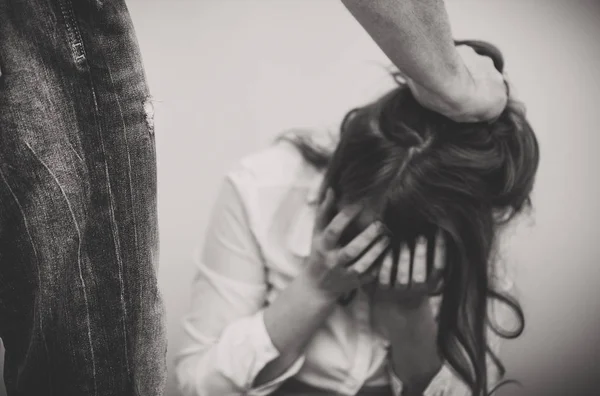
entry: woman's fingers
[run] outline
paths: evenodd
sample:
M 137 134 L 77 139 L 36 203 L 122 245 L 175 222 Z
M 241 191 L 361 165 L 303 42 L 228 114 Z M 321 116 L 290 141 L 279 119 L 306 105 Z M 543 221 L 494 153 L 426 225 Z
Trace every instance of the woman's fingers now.
M 378 276 L 378 284 L 385 289 L 392 288 L 402 292 L 406 291 L 410 294 L 419 293 L 430 293 L 432 288 L 437 288 L 441 280 L 445 266 L 446 252 L 443 235 L 440 231 L 436 236 L 435 243 L 433 263 L 431 273 L 428 273 L 428 250 L 432 253 L 432 249 L 428 249 L 428 244 L 434 241 L 429 242 L 426 237 L 421 237 L 417 238 L 412 256 L 408 243 L 402 243 L 399 253 L 397 263 L 397 270 L 392 280 L 392 270 L 394 266 L 394 260 L 391 250 L 384 258 Z
M 330 249 L 335 248 L 343 232 L 346 228 L 359 213 L 363 208 L 359 205 L 350 205 L 343 208 L 326 227 L 323 231 L 322 242 L 325 248 Z
M 398 262 L 398 267 L 396 275 L 396 285 L 400 287 L 407 287 L 409 282 L 410 276 L 410 269 L 411 263 L 410 256 L 410 252 L 406 243 L 403 243 L 401 247 Z
M 438 231 L 436 235 L 435 244 L 435 250 L 433 266 L 435 272 L 440 272 L 444 269 L 445 265 L 446 255 L 446 249 L 442 231 Z
M 346 265 L 352 262 L 372 244 L 374 240 L 380 237 L 382 233 L 382 227 L 380 223 L 376 222 L 371 224 L 358 235 L 349 243 L 338 252 L 338 262 L 343 265 Z M 360 265 L 365 265 L 364 262 Z
M 326 191 L 324 199 L 319 206 L 317 211 L 316 218 L 315 227 L 316 231 L 320 231 L 324 230 L 328 223 L 331 217 L 331 214 L 333 210 L 334 196 L 333 190 L 329 187 Z
M 391 250 L 384 257 L 382 265 L 380 269 L 378 279 L 379 277 L 379 283 L 384 286 L 389 287 L 391 282 L 391 276 L 393 264 L 393 255 Z
M 420 288 L 427 283 L 427 239 L 423 237 L 419 237 L 415 244 L 414 252 L 412 256 L 409 247 L 406 243 L 402 243 L 398 261 L 398 268 L 396 276 L 396 287 L 401 288 Z
M 434 253 L 433 267 L 432 272 L 429 277 L 428 282 L 430 286 L 434 291 L 438 291 L 440 287 L 443 276 L 443 272 L 446 264 L 446 250 L 445 243 L 442 232 L 438 231 L 436 235 Z
M 419 237 L 417 240 L 413 256 L 413 261 L 412 282 L 415 284 L 425 283 L 427 279 L 427 239 L 423 237 Z
M 356 272 L 360 275 L 364 274 L 368 270 L 372 267 L 377 260 L 389 245 L 389 240 L 386 238 L 381 238 L 366 251 L 350 268 L 352 270 Z

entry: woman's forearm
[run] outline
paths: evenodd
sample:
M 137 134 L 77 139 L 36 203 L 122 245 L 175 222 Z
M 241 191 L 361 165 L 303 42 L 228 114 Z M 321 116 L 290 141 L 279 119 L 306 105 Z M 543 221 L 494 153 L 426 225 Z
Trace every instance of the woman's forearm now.
M 446 99 L 450 102 L 454 100 L 459 101 L 462 94 L 461 90 L 469 73 L 455 47 L 448 16 L 443 0 L 342 0 L 345 6 L 396 66 L 415 82 Z
M 265 326 L 274 345 L 280 353 L 279 357 L 267 364 L 257 377 L 254 385 L 258 386 L 266 383 L 276 378 L 285 372 L 302 354 L 311 337 L 331 313 L 335 306 L 337 300 L 315 289 L 307 276 L 301 274 L 286 288 L 264 312 L 264 318 Z
M 390 335 L 392 367 L 396 375 L 403 383 L 404 395 L 421 395 L 444 364 L 437 350 L 437 324 L 427 299 L 418 308 L 404 309 L 389 313 L 394 317 L 393 324 L 389 330 Z

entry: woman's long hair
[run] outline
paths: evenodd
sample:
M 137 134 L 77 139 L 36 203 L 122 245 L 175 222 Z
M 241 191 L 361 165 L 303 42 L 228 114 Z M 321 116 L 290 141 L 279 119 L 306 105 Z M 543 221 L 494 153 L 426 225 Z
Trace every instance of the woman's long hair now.
M 314 143 L 309 134 L 293 132 L 282 136 L 297 147 L 305 159 L 318 169 L 325 170 L 323 189 L 330 187 L 344 204 L 361 202 L 377 213 L 392 235 L 393 245 L 399 247 L 403 241 L 412 244 L 417 236 L 424 235 L 432 239 L 436 230 L 443 230 L 446 242 L 446 261 L 442 301 L 438 317 L 439 329 L 437 343 L 440 354 L 477 396 L 488 393 L 486 361 L 488 355 L 496 365 L 502 379 L 505 370 L 500 359 L 492 351 L 487 342 L 486 324 L 501 338 L 510 339 L 518 337 L 524 329 L 524 314 L 518 301 L 495 287 L 493 280 L 493 255 L 498 229 L 530 205 L 530 197 L 539 161 L 538 142 L 521 106 L 511 99 L 498 119 L 490 123 L 456 123 L 423 107 L 415 100 L 407 86 L 398 81 L 398 87 L 372 103 L 349 112 L 343 120 L 337 146 L 333 152 Z M 514 331 L 501 328 L 487 316 L 487 305 L 490 300 L 500 301 L 512 309 L 519 323 Z M 501 54 L 495 50 L 494 58 L 497 68 L 502 69 Z M 488 44 L 474 41 L 475 47 Z

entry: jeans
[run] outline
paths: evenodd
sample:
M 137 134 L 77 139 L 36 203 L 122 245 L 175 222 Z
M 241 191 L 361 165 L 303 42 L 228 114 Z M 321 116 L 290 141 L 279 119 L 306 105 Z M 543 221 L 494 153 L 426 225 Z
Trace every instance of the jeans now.
M 166 344 L 163 303 L 157 287 L 158 232 L 157 228 L 155 143 L 149 95 L 137 41 L 124 0 L 0 0 L 0 228 L 0 334 L 6 349 L 4 379 L 9 396 L 32 395 L 82 396 L 127 395 L 155 396 L 163 394 L 166 378 Z

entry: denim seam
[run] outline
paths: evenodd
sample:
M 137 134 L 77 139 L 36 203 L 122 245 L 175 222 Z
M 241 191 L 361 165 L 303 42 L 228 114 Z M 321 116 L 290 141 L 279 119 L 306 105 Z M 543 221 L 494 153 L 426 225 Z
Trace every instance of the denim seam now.
M 94 105 L 94 121 L 98 131 L 98 135 L 100 142 L 101 151 L 103 155 L 104 169 L 107 185 L 107 190 L 109 198 L 109 207 L 111 231 L 115 247 L 115 257 L 118 264 L 120 285 L 121 289 L 120 294 L 123 312 L 123 331 L 126 342 L 128 338 L 126 323 L 128 313 L 124 299 L 123 263 L 121 257 L 121 249 L 118 236 L 118 228 L 116 223 L 114 207 L 113 195 L 111 187 L 111 182 L 110 173 L 108 169 L 108 164 L 106 158 L 106 151 L 102 134 L 102 128 L 98 120 L 99 109 L 95 86 L 91 73 L 88 71 L 89 82 Z M 129 365 L 129 360 L 127 346 L 125 348 L 125 355 L 127 371 L 131 377 L 131 369 Z
M 131 157 L 127 135 L 127 127 L 123 115 L 121 103 L 117 95 L 115 95 L 115 99 L 119 113 L 119 117 L 121 121 L 123 129 L 123 134 L 125 145 L 125 150 L 127 154 L 127 175 L 129 183 L 130 203 L 132 208 L 135 206 L 133 200 L 133 182 L 131 176 L 132 172 L 131 163 Z M 128 318 L 128 312 L 125 300 L 123 275 L 124 271 L 122 267 L 123 265 L 122 261 L 119 261 L 119 275 L 121 283 L 121 301 L 123 306 L 124 316 L 123 329 L 126 339 L 128 335 L 126 324 L 125 324 Z M 137 222 L 134 209 L 132 209 L 131 216 L 132 216 L 133 230 L 135 246 L 135 253 L 136 260 L 139 260 L 139 242 L 138 237 Z M 132 375 L 131 369 L 129 363 L 129 354 L 126 346 L 125 350 L 126 364 L 129 375 Z M 114 85 L 114 82 L 110 66 L 107 63 L 107 71 L 112 84 Z M 140 312 L 140 321 L 143 322 L 143 312 Z M 140 286 L 140 295 L 144 289 Z M 112 212 L 113 221 L 116 223 L 114 219 L 114 212 Z

